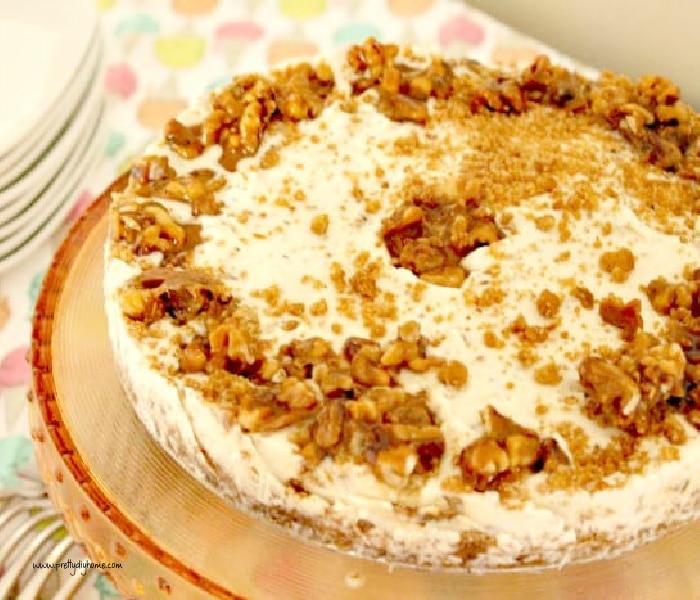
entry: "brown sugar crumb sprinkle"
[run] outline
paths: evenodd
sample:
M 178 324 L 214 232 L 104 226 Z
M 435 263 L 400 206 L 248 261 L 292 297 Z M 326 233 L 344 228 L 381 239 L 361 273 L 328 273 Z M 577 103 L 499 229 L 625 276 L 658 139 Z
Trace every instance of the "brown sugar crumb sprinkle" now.
M 539 295 L 536 301 L 536 306 L 539 314 L 545 318 L 552 319 L 558 315 L 562 301 L 560 297 L 549 289 L 544 289 Z
M 324 213 L 316 216 L 312 218 L 310 225 L 310 229 L 313 234 L 320 236 L 325 235 L 327 232 L 329 223 L 329 219 L 328 215 Z
M 244 75 L 237 77 L 220 92 L 212 97 L 212 109 L 202 124 L 187 126 L 172 118 L 166 126 L 165 139 L 172 150 L 184 158 L 192 158 L 202 155 L 207 147 L 216 144 L 222 146 L 222 154 L 219 162 L 227 170 L 234 171 L 241 158 L 255 156 L 267 129 L 276 122 L 293 122 L 316 118 L 321 112 L 327 99 L 334 91 L 335 83 L 333 70 L 325 62 L 313 67 L 307 63 L 301 63 L 282 70 L 274 70 L 269 78 L 261 75 Z
M 595 299 L 593 294 L 587 287 L 577 286 L 572 289 L 570 293 L 572 297 L 579 301 L 582 307 L 588 310 L 590 310 L 594 307 L 595 303 Z
M 486 433 L 463 449 L 458 458 L 463 483 L 473 490 L 480 492 L 498 490 L 504 485 L 512 482 L 526 474 L 554 468 L 554 464 L 567 464 L 567 459 L 554 438 L 540 438 L 536 432 L 521 426 L 490 406 L 481 414 Z
M 545 342 L 549 337 L 550 332 L 557 325 L 551 324 L 540 326 L 534 326 L 528 324 L 524 316 L 521 313 L 515 320 L 510 323 L 508 327 L 504 330 L 504 334 L 508 335 L 512 334 L 517 335 L 521 343 L 528 345 L 539 344 Z
M 622 248 L 616 251 L 602 253 L 599 260 L 599 265 L 602 270 L 610 275 L 611 279 L 617 283 L 624 283 L 629 277 L 630 273 L 634 270 L 635 264 L 635 256 L 628 248 Z
M 349 281 L 351 290 L 362 297 L 368 300 L 374 300 L 378 297 L 379 289 L 377 282 L 381 274 L 382 264 L 380 260 L 369 261 L 369 253 L 363 252 L 355 259 L 354 264 L 355 271 Z
M 603 446 L 589 444 L 588 436 L 581 428 L 569 422 L 560 424 L 558 430 L 570 451 L 573 463 L 568 465 L 556 464 L 547 470 L 548 475 L 545 486 L 548 490 L 562 490 L 581 489 L 593 492 L 613 488 L 626 481 L 626 476 L 643 472 L 649 461 L 648 455 L 640 447 L 640 438 L 621 433 L 612 436 L 607 444 Z
M 562 381 L 562 377 L 559 366 L 554 363 L 549 363 L 535 369 L 533 374 L 536 382 L 541 385 L 556 385 Z
M 406 268 L 426 282 L 439 286 L 456 288 L 461 286 L 468 274 L 461 264 L 463 258 L 481 246 L 488 245 L 502 239 L 503 235 L 490 213 L 478 204 L 476 198 L 444 196 L 433 193 L 430 189 L 411 188 L 412 198 L 383 221 L 381 234 L 394 264 L 397 268 Z M 425 195 L 415 193 L 425 191 Z
M 599 308 L 599 315 L 603 321 L 620 329 L 623 339 L 629 341 L 633 339 L 637 332 L 643 328 L 643 321 L 641 312 L 642 308 L 640 299 L 634 299 L 626 303 L 617 296 L 610 295 L 600 301 Z
M 225 186 L 225 179 L 216 176 L 211 169 L 202 169 L 194 170 L 185 175 L 178 175 L 170 165 L 168 157 L 160 156 L 146 156 L 134 164 L 130 169 L 129 190 L 139 197 L 148 198 L 162 198 L 174 200 L 190 204 L 192 216 L 220 214 L 220 204 L 215 197 L 215 193 Z
M 180 265 L 186 262 L 189 252 L 201 242 L 201 226 L 197 224 L 183 224 L 177 221 L 164 206 L 156 202 L 128 202 L 117 206 L 113 214 L 113 234 L 116 240 L 125 243 L 137 257 L 157 252 L 163 253 L 163 265 Z

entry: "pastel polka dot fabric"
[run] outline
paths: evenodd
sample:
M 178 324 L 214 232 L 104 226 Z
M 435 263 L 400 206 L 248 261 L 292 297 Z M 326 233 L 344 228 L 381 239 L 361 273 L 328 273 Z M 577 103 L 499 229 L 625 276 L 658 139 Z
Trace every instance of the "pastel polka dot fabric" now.
M 73 207 L 64 225 L 34 254 L 8 272 L 0 274 L 0 489 L 14 486 L 20 473 L 34 470 L 25 403 L 31 375 L 27 357 L 34 306 L 52 256 L 68 230 L 101 191 L 138 156 L 166 122 L 200 94 L 226 83 L 235 73 L 263 69 L 287 60 L 303 59 L 375 36 L 378 40 L 417 44 L 453 55 L 467 56 L 486 62 L 525 63 L 538 53 L 551 51 L 456 0 L 94 0 L 100 13 L 106 48 L 103 82 L 107 95 L 106 123 L 108 130 L 101 163 L 73 200 Z M 94 576 L 77 597 L 83 599 L 119 598 L 105 577 Z M 274 556 L 270 565 L 260 564 L 260 574 L 274 567 Z M 558 61 L 571 64 L 556 54 Z

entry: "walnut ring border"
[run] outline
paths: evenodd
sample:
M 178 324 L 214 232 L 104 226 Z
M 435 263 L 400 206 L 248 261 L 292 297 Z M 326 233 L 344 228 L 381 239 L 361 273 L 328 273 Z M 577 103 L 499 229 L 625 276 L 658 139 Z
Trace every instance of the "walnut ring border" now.
M 172 570 L 189 583 L 218 598 L 229 600 L 251 600 L 234 593 L 193 570 L 155 543 L 114 504 L 91 477 L 90 470 L 77 450 L 71 435 L 61 417 L 60 401 L 57 397 L 53 374 L 52 340 L 56 307 L 60 302 L 66 277 L 72 268 L 73 260 L 80 251 L 93 229 L 106 217 L 112 194 L 125 190 L 128 179 L 128 173 L 118 177 L 87 210 L 73 226 L 54 257 L 47 273 L 37 301 L 32 328 L 31 357 L 33 385 L 36 402 L 53 444 L 59 450 L 64 466 L 91 501 L 105 513 L 109 512 L 109 520 L 123 535 L 165 568 Z M 64 459 L 68 455 L 72 457 L 70 461 Z

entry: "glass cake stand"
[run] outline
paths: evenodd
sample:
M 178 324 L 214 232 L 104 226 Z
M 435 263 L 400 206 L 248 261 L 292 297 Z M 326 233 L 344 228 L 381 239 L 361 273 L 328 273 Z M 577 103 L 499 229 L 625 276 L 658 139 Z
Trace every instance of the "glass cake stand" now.
M 548 570 L 477 575 L 467 573 L 406 568 L 363 559 L 299 540 L 279 527 L 234 509 L 188 475 L 153 441 L 137 419 L 120 386 L 109 343 L 103 304 L 103 246 L 107 231 L 108 194 L 126 183 L 122 177 L 90 208 L 74 228 L 53 261 L 38 302 L 33 331 L 34 391 L 30 402 L 31 428 L 38 462 L 52 500 L 65 517 L 68 528 L 95 562 L 120 563 L 122 568 L 107 571 L 125 597 L 197 599 L 221 598 L 255 600 L 511 600 L 527 598 L 567 600 L 585 600 L 700 598 L 700 525 L 693 524 L 617 558 Z

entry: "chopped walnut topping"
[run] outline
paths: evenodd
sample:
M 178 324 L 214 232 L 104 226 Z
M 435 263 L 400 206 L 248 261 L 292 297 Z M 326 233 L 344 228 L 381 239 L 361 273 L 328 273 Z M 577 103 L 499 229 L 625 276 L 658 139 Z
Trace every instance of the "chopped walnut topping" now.
M 646 288 L 646 292 L 655 310 L 661 314 L 668 316 L 667 334 L 669 341 L 678 345 L 682 350 L 685 360 L 685 368 L 683 382 L 684 394 L 669 400 L 670 405 L 683 413 L 687 419 L 695 428 L 700 429 L 700 271 L 696 270 L 688 273 L 688 280 L 680 284 L 671 284 L 662 278 L 652 281 Z
M 638 330 L 642 329 L 643 325 L 643 321 L 641 313 L 642 308 L 640 299 L 634 299 L 626 303 L 617 296 L 611 295 L 600 301 L 599 308 L 599 315 L 604 322 L 621 329 L 623 339 L 628 341 L 633 339 Z
M 460 198 L 434 196 L 431 190 L 425 189 L 426 196 L 415 196 L 407 203 L 399 208 L 383 222 L 382 235 L 395 266 L 408 269 L 426 282 L 446 287 L 460 287 L 468 273 L 461 265 L 462 259 L 471 252 L 482 246 L 490 244 L 502 239 L 503 235 L 490 214 L 477 204 L 474 198 Z
M 418 69 L 402 64 L 398 61 L 398 47 L 394 45 L 381 45 L 371 37 L 361 45 L 354 46 L 349 49 L 347 57 L 348 63 L 355 75 L 352 85 L 353 93 L 360 94 L 372 88 L 378 92 L 377 109 L 391 119 L 397 121 L 407 121 L 423 124 L 428 120 L 428 114 L 426 99 L 431 98 L 445 98 L 450 94 L 453 75 L 448 62 L 434 57 L 426 68 Z
M 172 318 L 175 322 L 183 324 L 194 318 L 204 315 L 208 318 L 219 320 L 232 312 L 237 304 L 225 287 L 206 273 L 202 271 L 167 268 L 159 268 L 146 271 L 133 279 L 124 289 L 121 300 L 124 313 L 130 320 L 142 322 L 147 325 L 166 317 Z
M 426 475 L 437 467 L 444 451 L 444 442 L 434 414 L 428 407 L 426 393 L 408 394 L 396 385 L 396 373 L 403 368 L 411 368 L 415 360 L 425 360 L 425 341 L 410 323 L 402 326 L 398 339 L 383 347 L 371 339 L 347 338 L 341 355 L 336 355 L 328 342 L 317 339 L 294 342 L 282 350 L 280 364 L 290 376 L 312 379 L 325 399 L 318 415 L 308 426 L 309 435 L 298 435 L 301 455 L 319 460 L 330 454 L 334 459 L 368 463 L 382 481 L 401 487 L 406 484 L 411 475 Z M 455 381 L 464 373 L 456 366 L 456 371 L 450 373 L 450 381 Z
M 458 460 L 462 475 L 463 482 L 478 492 L 498 490 L 504 483 L 514 481 L 528 474 L 542 471 L 546 465 L 556 463 L 565 464 L 567 460 L 554 438 L 541 439 L 536 432 L 521 426 L 489 406 L 482 414 L 482 420 L 486 431 L 484 435 L 464 448 L 461 452 Z
M 654 280 L 646 286 L 645 291 L 655 311 L 664 315 L 669 315 L 672 309 L 680 308 L 688 310 L 692 310 L 694 298 L 693 287 L 690 283 L 686 283 L 672 284 L 662 277 Z M 695 292 L 695 297 L 697 297 L 697 288 Z
M 700 136 L 700 125 L 691 107 L 681 102 L 679 89 L 671 82 L 661 77 L 643 76 L 635 85 L 621 77 L 606 72 L 591 92 L 591 106 L 594 113 L 603 117 L 611 127 L 618 130 L 629 142 L 643 153 L 647 161 L 669 171 L 677 171 L 684 175 L 692 175 L 693 167 L 691 163 L 698 159 L 689 152 Z
M 185 175 L 179 176 L 170 165 L 167 157 L 157 156 L 146 156 L 134 164 L 131 168 L 128 189 L 138 196 L 144 198 L 162 198 L 176 200 L 190 204 L 192 216 L 207 215 L 216 215 L 220 213 L 220 205 L 214 194 L 225 186 L 225 180 L 216 176 L 211 169 L 202 169 L 194 170 Z
M 602 270 L 610 274 L 612 280 L 617 283 L 622 283 L 626 281 L 633 270 L 635 265 L 635 256 L 628 248 L 622 248 L 613 252 L 605 252 L 601 254 L 599 261 L 599 265 Z
M 319 115 L 328 97 L 333 92 L 335 83 L 332 69 L 323 62 L 314 68 L 307 63 L 301 63 L 280 71 L 273 71 L 271 78 L 258 75 L 244 75 L 237 77 L 220 92 L 212 97 L 212 110 L 203 123 L 187 126 L 172 118 L 166 128 L 166 140 L 171 149 L 184 158 L 193 158 L 201 155 L 208 146 L 218 143 L 222 148 L 220 163 L 226 169 L 233 172 L 241 159 L 255 155 L 260 146 L 265 132 L 274 121 L 296 121 L 315 118 Z
M 124 242 L 137 257 L 155 252 L 163 253 L 163 265 L 178 265 L 184 261 L 188 252 L 201 242 L 201 226 L 197 224 L 183 224 L 176 221 L 165 207 L 155 202 L 135 202 L 118 205 L 114 215 L 114 236 L 116 240 Z
M 676 399 L 685 397 L 684 374 L 686 363 L 682 350 L 677 344 L 665 343 L 647 333 L 639 333 L 618 352 L 611 352 L 604 356 L 591 355 L 584 359 L 579 368 L 580 381 L 586 393 L 586 413 L 607 426 L 614 426 L 634 436 L 644 436 L 664 433 L 664 423 Z
M 402 324 L 395 339 L 384 345 L 370 339 L 347 338 L 339 354 L 328 341 L 318 338 L 295 340 L 279 348 L 275 357 L 270 357 L 253 313 L 228 297 L 211 278 L 199 273 L 186 273 L 176 283 L 193 296 L 203 286 L 218 290 L 198 309 L 192 308 L 187 317 L 203 322 L 207 333 L 182 344 L 179 356 L 181 374 L 206 372 L 209 376 L 204 395 L 230 413 L 232 422 L 238 422 L 245 431 L 258 432 L 291 428 L 291 439 L 298 445 L 301 456 L 312 466 L 328 455 L 334 460 L 367 463 L 381 480 L 396 487 L 408 486 L 413 478 L 430 475 L 438 467 L 444 451 L 444 442 L 437 418 L 428 405 L 426 392 L 408 393 L 398 385 L 398 374 L 405 369 L 418 372 L 434 369 L 442 383 L 459 387 L 466 383 L 467 371 L 464 365 L 427 355 L 428 344 L 415 321 Z M 155 274 L 148 290 L 157 301 L 162 303 L 166 286 L 163 273 Z M 160 306 L 161 318 L 172 313 L 168 307 Z

